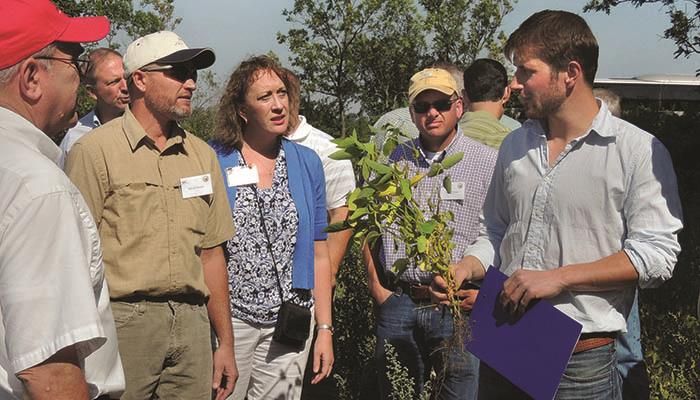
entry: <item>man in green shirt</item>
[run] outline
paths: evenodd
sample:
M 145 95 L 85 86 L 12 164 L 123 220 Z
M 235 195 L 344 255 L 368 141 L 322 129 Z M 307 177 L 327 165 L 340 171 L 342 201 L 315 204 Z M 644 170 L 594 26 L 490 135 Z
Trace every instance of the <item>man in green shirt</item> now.
M 508 84 L 508 79 L 506 71 L 502 64 L 492 59 L 477 59 L 464 72 L 464 94 L 465 100 L 468 104 L 468 111 L 464 113 L 459 123 L 462 132 L 469 137 L 494 148 L 499 148 L 502 140 L 512 130 L 499 121 L 504 114 L 504 106 L 508 102 L 511 93 Z

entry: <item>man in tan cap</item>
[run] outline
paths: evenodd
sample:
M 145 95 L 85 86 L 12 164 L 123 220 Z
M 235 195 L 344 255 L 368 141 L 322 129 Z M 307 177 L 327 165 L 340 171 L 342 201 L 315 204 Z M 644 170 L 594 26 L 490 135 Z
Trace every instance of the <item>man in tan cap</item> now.
M 0 399 L 41 399 L 64 400 L 118 397 L 125 385 L 119 357 L 96 226 L 80 193 L 58 166 L 62 152 L 51 140 L 68 127 L 75 112 L 82 48 L 80 43 L 100 40 L 109 32 L 109 21 L 104 17 L 71 18 L 61 12 L 48 0 L 3 0 L 0 4 L 0 187 L 0 362 Z
M 363 253 L 368 272 L 370 292 L 377 305 L 377 343 L 376 356 L 380 370 L 382 398 L 389 398 L 391 387 L 386 377 L 385 342 L 395 347 L 402 365 L 406 366 L 415 383 L 416 395 L 422 391 L 424 383 L 432 367 L 439 376 L 440 387 L 433 388 L 439 399 L 476 399 L 478 360 L 462 347 L 444 343 L 453 336 L 453 317 L 448 307 L 432 304 L 428 287 L 433 281 L 433 274 L 420 271 L 415 265 L 411 265 L 402 275 L 396 276 L 390 272 L 395 260 L 405 257 L 405 243 L 395 245 L 392 236 L 385 235 L 378 253 L 374 257 L 366 247 Z M 419 132 L 419 137 L 398 147 L 390 156 L 391 161 L 407 165 L 411 174 L 428 172 L 433 162 L 439 162 L 447 156 L 460 152 L 464 153 L 464 159 L 445 173 L 452 179 L 452 193 L 441 190 L 444 175 L 424 178 L 413 190 L 413 196 L 426 213 L 430 212 L 429 202 L 436 202 L 438 192 L 441 211 L 451 211 L 455 216 L 450 228 L 454 229 L 452 263 L 459 263 L 465 248 L 478 236 L 479 216 L 496 160 L 496 151 L 467 137 L 457 127 L 464 108 L 457 84 L 449 72 L 443 69 L 429 68 L 416 73 L 411 79 L 408 95 L 412 119 Z
M 104 257 L 127 386 L 122 400 L 161 398 L 210 399 L 214 387 L 217 400 L 224 398 L 232 391 L 237 375 L 233 353 L 233 338 L 228 302 L 227 274 L 221 244 L 233 236 L 233 224 L 219 165 L 212 149 L 204 142 L 181 128 L 177 123 L 191 114 L 191 99 L 196 86 L 197 70 L 213 65 L 216 56 L 210 48 L 190 48 L 173 32 L 162 31 L 139 38 L 128 47 L 124 59 L 131 103 L 122 116 L 94 130 L 76 142 L 68 155 L 65 169 L 83 194 L 98 225 L 104 248 Z M 220 344 L 212 356 L 210 334 L 210 322 Z

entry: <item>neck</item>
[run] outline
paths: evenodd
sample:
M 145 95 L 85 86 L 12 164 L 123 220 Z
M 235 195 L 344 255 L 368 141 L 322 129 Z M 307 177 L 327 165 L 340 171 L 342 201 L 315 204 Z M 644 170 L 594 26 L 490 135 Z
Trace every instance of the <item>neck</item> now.
M 98 104 L 95 108 L 95 113 L 100 122 L 100 124 L 104 124 L 122 115 L 124 111 L 123 110 L 105 106 Z
M 176 125 L 175 121 L 159 116 L 148 109 L 143 101 L 134 101 L 130 107 L 132 113 L 136 119 L 141 125 L 149 137 L 158 143 L 158 141 L 168 138 Z
M 253 133 L 246 131 L 243 135 L 243 143 L 242 150 L 251 151 L 270 159 L 276 159 L 281 143 L 281 137 L 279 136 L 259 133 Z
M 590 126 L 593 120 L 599 111 L 599 107 L 591 91 L 589 90 L 584 92 L 572 94 L 562 106 L 557 111 L 546 118 L 547 126 L 547 134 L 550 139 L 563 139 L 568 142 L 582 135 Z
M 457 128 L 455 127 L 449 134 L 441 137 L 433 137 L 426 135 L 421 134 L 419 137 L 420 138 L 421 146 L 426 150 L 432 152 L 436 152 L 443 151 L 453 140 L 457 133 Z
M 487 112 L 493 116 L 497 119 L 500 119 L 504 113 L 503 104 L 499 101 L 495 102 L 485 101 L 483 102 L 474 102 L 469 104 L 469 111 L 483 111 Z

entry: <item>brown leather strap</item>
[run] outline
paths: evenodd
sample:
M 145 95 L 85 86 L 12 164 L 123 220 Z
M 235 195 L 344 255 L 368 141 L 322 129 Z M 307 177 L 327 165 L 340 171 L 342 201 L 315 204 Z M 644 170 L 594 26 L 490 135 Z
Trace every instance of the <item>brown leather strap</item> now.
M 617 336 L 617 332 L 593 332 L 591 333 L 585 333 L 581 334 L 580 338 L 575 347 L 573 352 L 574 354 L 604 346 L 614 342 Z
M 419 302 L 429 301 L 431 299 L 429 290 L 429 286 L 425 284 L 418 284 L 410 283 L 403 281 L 399 281 L 397 285 L 401 290 L 413 300 Z

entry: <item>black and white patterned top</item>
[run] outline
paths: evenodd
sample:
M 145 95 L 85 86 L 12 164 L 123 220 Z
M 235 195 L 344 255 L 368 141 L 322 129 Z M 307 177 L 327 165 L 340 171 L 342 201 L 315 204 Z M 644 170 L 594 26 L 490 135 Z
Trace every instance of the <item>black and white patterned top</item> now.
M 273 264 L 266 237 L 261 225 L 259 205 L 252 185 L 238 186 L 233 214 L 233 218 L 236 229 L 235 236 L 226 243 L 228 256 L 227 261 L 231 312 L 233 316 L 249 323 L 267 325 L 275 323 L 281 302 L 279 289 L 273 270 Z M 263 216 L 274 254 L 283 291 L 283 299 L 310 308 L 313 302 L 310 291 L 291 289 L 293 257 L 298 226 L 298 214 L 289 190 L 286 160 L 282 149 L 277 157 L 271 188 L 265 189 L 257 189 Z M 245 165 L 241 156 L 239 164 Z

